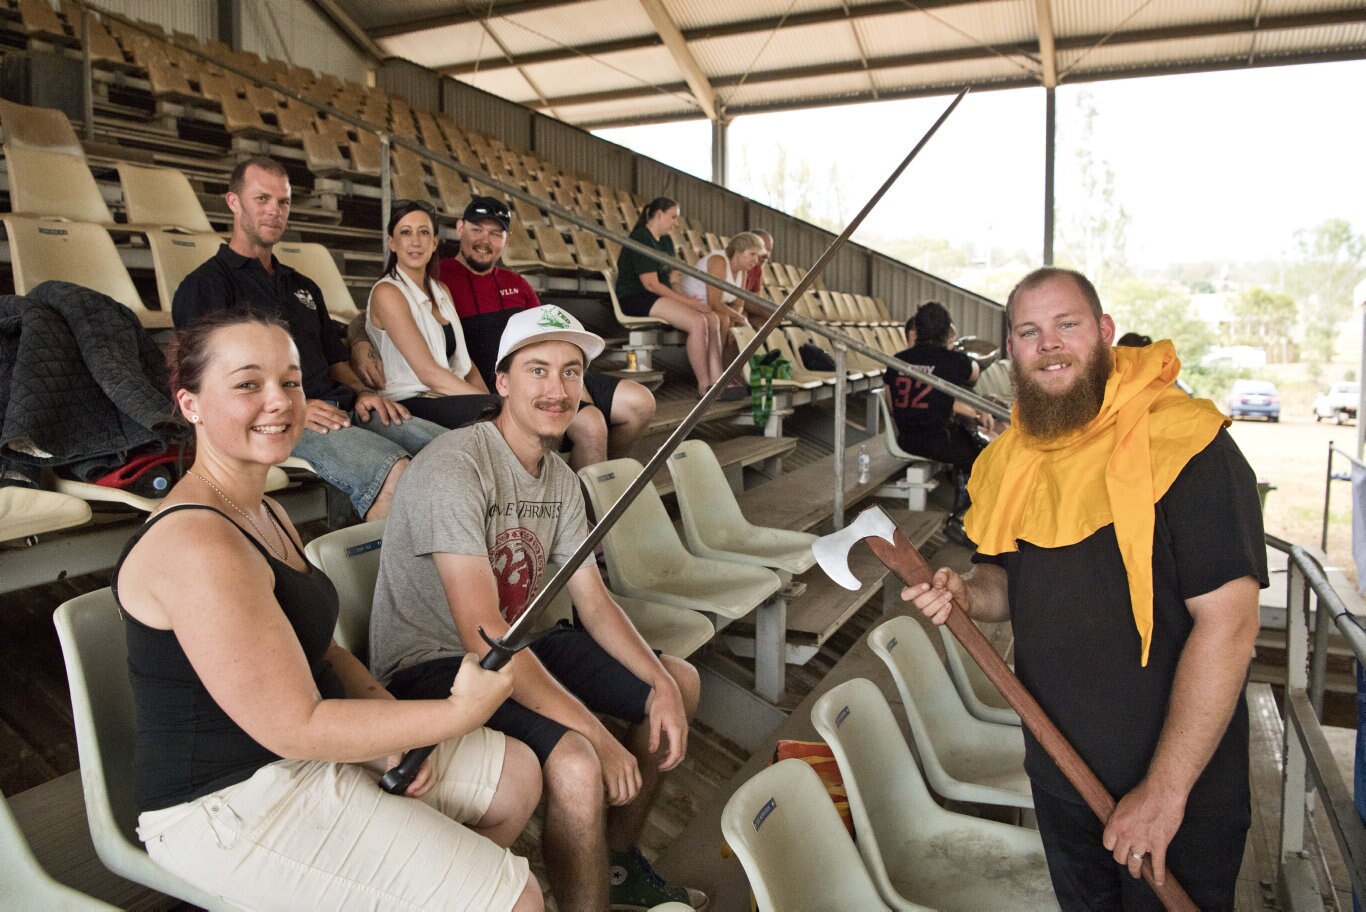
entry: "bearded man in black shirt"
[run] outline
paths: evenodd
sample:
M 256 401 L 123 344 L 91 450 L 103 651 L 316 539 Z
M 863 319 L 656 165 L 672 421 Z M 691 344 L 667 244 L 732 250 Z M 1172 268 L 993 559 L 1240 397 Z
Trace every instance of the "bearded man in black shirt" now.
M 1119 803 L 1108 824 L 1100 823 L 1037 742 L 1026 732 L 1026 766 L 1055 891 L 1062 909 L 1161 909 L 1139 871 L 1147 856 L 1160 883 L 1171 870 L 1201 910 L 1231 909 L 1250 817 L 1247 708 L 1242 694 L 1259 624 L 1258 589 L 1267 585 L 1265 548 L 1254 474 L 1226 431 L 1227 421 L 1208 400 L 1191 399 L 1172 386 L 1181 365 L 1169 340 L 1138 349 L 1111 347 L 1116 332 L 1091 283 L 1078 273 L 1046 267 L 1028 275 L 1013 291 L 1007 303 L 1008 344 L 1017 396 L 1012 426 L 982 453 L 974 469 L 966 531 L 977 546 L 974 571 L 966 578 L 942 568 L 932 582 L 902 591 L 934 622 L 943 623 L 953 600 L 975 620 L 1012 620 L 1018 676 Z

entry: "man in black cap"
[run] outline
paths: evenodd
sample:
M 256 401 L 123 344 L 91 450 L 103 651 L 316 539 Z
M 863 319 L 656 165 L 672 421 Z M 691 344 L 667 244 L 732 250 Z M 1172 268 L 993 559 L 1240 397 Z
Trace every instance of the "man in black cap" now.
M 512 218 L 506 205 L 493 197 L 474 196 L 457 224 L 459 254 L 440 261 L 439 276 L 451 292 L 472 360 L 492 390 L 498 344 L 508 320 L 518 312 L 542 304 L 536 293 L 522 275 L 498 265 Z M 612 458 L 626 456 L 656 410 L 653 394 L 640 383 L 590 371 L 585 374 L 580 409 L 566 434 L 573 446 L 568 463 L 576 469 Z

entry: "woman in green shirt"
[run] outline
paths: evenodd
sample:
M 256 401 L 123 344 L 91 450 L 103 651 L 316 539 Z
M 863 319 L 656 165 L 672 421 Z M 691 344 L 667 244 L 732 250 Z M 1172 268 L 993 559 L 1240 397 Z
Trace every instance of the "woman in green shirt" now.
M 674 284 L 678 276 L 666 265 L 628 248 L 623 248 L 619 256 L 615 289 L 620 308 L 626 315 L 659 319 L 687 334 L 686 352 L 697 380 L 699 395 L 703 395 L 722 374 L 719 319 L 704 300 L 688 297 Z M 629 237 L 672 258 L 676 255 L 671 233 L 679 220 L 679 207 L 673 200 L 660 196 L 647 204 Z M 737 388 L 736 392 L 744 396 L 745 391 Z

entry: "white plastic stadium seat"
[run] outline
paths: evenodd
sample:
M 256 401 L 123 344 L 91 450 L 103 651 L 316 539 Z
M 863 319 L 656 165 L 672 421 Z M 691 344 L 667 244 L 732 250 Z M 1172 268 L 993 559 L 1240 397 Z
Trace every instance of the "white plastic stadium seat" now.
M 0 542 L 20 539 L 82 525 L 91 518 L 91 510 L 86 502 L 76 497 L 60 493 L 13 486 L 2 486 L 0 490 Z
M 125 633 L 111 589 L 104 588 L 65 602 L 57 610 L 54 618 L 63 652 L 71 694 L 82 783 L 92 841 L 100 860 L 113 873 L 205 909 L 220 909 L 225 906 L 210 895 L 177 878 L 151 860 L 135 836 L 136 816 L 133 801 L 134 704 L 128 673 Z
M 808 533 L 753 525 L 744 516 L 711 447 L 701 440 L 689 440 L 681 444 L 667 462 L 673 478 L 689 550 L 697 556 L 762 566 L 794 576 L 804 572 L 815 564 L 811 546 L 817 536 Z
M 858 678 L 844 682 L 824 694 L 811 710 L 815 730 L 831 746 L 841 772 L 853 817 L 857 847 L 882 897 L 895 909 L 933 909 L 969 912 L 986 909 L 1043 910 L 1058 908 L 1038 831 L 944 810 L 931 796 L 884 696 L 870 680 Z
M 1005 698 L 977 664 L 967 653 L 962 645 L 945 626 L 938 626 L 938 630 L 944 645 L 948 669 L 964 705 L 973 716 L 984 721 L 1018 726 L 1022 724 L 1019 716 L 1009 705 Z
M 70 888 L 53 879 L 35 857 L 5 798 L 0 794 L 0 908 L 33 912 L 65 912 L 71 910 L 115 910 L 115 907 Z
M 322 291 L 329 316 L 342 322 L 348 322 L 359 313 L 354 299 L 333 257 L 323 245 L 315 243 L 282 242 L 275 245 L 273 252 L 279 261 L 296 270 L 316 283 Z
M 370 618 L 380 559 L 380 549 L 386 521 L 378 520 L 341 529 L 316 538 L 305 545 L 305 553 L 310 563 L 327 575 L 337 590 L 339 601 L 339 612 L 335 635 L 336 642 L 363 661 L 367 660 Z
M 602 540 L 613 590 L 636 598 L 734 619 L 747 614 L 782 587 L 778 576 L 767 569 L 697 557 L 686 551 L 653 486 L 648 484 Z M 578 472 L 588 491 L 596 516 L 604 516 L 642 469 L 635 459 L 609 460 L 583 469 Z
M 194 190 L 185 174 L 178 169 L 141 165 L 128 162 L 118 162 L 117 167 L 122 187 L 128 222 L 150 225 L 172 226 L 188 233 L 211 234 L 213 229 Z
M 759 772 L 735 792 L 724 807 L 721 824 L 724 838 L 741 861 L 760 909 L 787 912 L 829 912 L 833 910 L 859 910 L 865 912 L 887 909 L 817 774 L 803 761 L 789 758 Z
M 984 722 L 969 715 L 924 629 L 915 619 L 904 615 L 891 618 L 869 633 L 869 644 L 888 667 L 902 697 L 919 757 L 930 785 L 941 796 L 955 800 L 1032 809 L 1032 791 L 1024 769 L 1024 740 L 1020 727 Z

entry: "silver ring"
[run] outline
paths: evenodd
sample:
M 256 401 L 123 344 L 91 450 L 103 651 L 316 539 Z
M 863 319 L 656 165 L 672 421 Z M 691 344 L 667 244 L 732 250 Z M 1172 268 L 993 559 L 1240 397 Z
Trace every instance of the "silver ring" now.
M 1130 858 L 1141 862 L 1145 856 L 1141 853 L 1135 852 L 1130 852 Z

